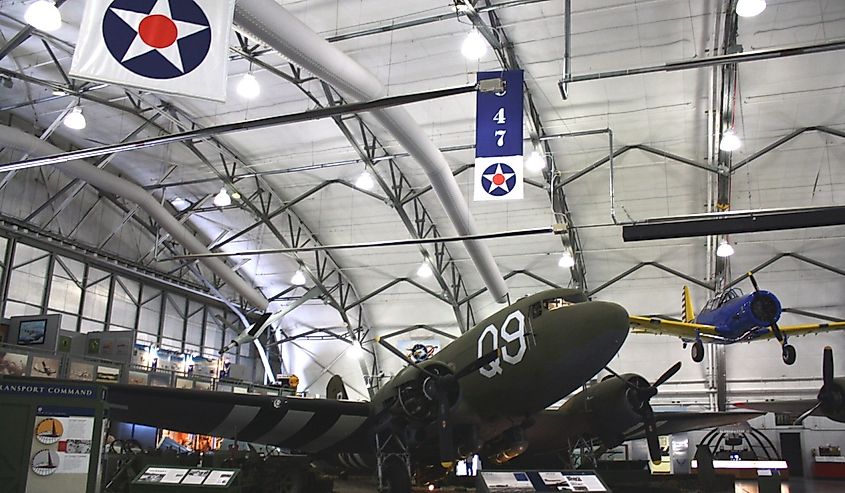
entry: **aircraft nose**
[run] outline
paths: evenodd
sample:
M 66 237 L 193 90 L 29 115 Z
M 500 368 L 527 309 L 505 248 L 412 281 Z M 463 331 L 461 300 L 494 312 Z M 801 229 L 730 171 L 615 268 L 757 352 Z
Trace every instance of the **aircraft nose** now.
M 593 306 L 594 313 L 593 317 L 594 319 L 593 324 L 594 330 L 601 331 L 610 336 L 615 336 L 622 340 L 626 338 L 630 327 L 628 311 L 620 305 L 612 302 L 600 301 L 594 301 L 589 303 Z
M 751 303 L 751 311 L 754 316 L 761 323 L 758 325 L 768 325 L 777 322 L 781 314 L 781 306 L 778 300 L 773 294 L 766 291 L 757 291 L 753 296 Z

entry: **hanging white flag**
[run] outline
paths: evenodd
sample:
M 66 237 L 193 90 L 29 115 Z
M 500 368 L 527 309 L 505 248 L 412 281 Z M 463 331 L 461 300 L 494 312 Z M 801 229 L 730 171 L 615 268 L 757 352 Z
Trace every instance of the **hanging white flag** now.
M 139 88 L 152 91 L 209 99 L 224 102 L 226 97 L 229 36 L 232 29 L 235 0 L 88 0 L 85 10 L 70 73 L 71 77 Z

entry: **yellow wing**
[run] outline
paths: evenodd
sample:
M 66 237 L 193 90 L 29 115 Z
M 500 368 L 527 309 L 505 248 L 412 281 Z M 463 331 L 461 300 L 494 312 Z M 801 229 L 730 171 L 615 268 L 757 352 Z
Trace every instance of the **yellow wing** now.
M 685 340 L 694 340 L 699 336 L 703 339 L 720 339 L 715 326 L 709 325 L 675 321 L 652 317 L 629 316 L 629 318 L 633 333 L 646 333 L 662 335 L 670 335 L 679 337 Z
M 845 329 L 845 322 L 826 322 L 826 323 L 780 326 L 780 330 L 788 337 L 799 336 Z M 774 338 L 774 334 L 771 331 L 758 337 L 757 339 L 770 339 Z

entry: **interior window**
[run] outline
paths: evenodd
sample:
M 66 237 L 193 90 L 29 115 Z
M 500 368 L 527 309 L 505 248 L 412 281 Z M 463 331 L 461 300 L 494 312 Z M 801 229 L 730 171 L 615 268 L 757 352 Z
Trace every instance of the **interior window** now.
M 543 305 L 544 309 L 548 311 L 552 311 L 566 306 L 574 305 L 575 303 L 566 300 L 562 298 L 555 298 L 551 299 L 543 300 Z

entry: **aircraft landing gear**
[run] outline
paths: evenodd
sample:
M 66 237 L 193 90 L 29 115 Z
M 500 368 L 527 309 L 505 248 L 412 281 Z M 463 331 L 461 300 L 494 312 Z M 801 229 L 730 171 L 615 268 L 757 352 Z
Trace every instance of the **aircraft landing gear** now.
M 796 360 L 797 354 L 794 346 L 784 343 L 782 350 L 782 357 L 785 364 L 789 365 L 793 365 Z
M 705 352 L 704 346 L 701 340 L 698 340 L 693 343 L 691 351 L 692 358 L 694 362 L 699 363 L 703 361 Z
M 379 493 L 411 493 L 410 458 L 410 453 L 404 441 L 392 432 L 388 431 L 376 434 L 376 451 L 377 457 L 378 489 Z

